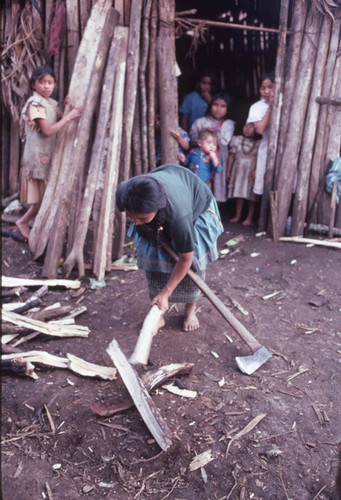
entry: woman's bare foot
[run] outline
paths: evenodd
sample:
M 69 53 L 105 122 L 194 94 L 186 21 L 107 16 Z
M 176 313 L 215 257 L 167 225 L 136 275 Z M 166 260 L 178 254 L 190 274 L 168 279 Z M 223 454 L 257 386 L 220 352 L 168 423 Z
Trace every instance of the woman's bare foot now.
M 20 222 L 20 219 L 16 221 L 16 225 L 18 228 L 20 232 L 24 237 L 28 239 L 29 238 L 30 230 L 28 223 L 24 223 Z
M 198 329 L 200 325 L 199 326 L 199 321 L 196 315 L 196 303 L 187 303 L 185 307 L 185 317 L 183 325 L 183 330 L 186 331 L 193 331 Z
M 231 218 L 229 222 L 233 223 L 237 223 L 240 222 L 240 217 L 236 216 L 232 218 L 232 220 Z

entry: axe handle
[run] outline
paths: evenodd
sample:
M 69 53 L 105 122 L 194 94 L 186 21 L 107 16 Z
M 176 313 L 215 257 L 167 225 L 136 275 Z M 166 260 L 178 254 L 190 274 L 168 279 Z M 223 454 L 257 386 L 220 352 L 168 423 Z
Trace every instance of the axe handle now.
M 217 310 L 247 345 L 253 353 L 262 347 L 262 346 L 257 340 L 231 312 L 200 277 L 191 269 L 186 273 L 190 278 L 203 293 Z M 179 258 L 175 251 L 166 243 L 161 243 L 166 252 L 177 262 Z

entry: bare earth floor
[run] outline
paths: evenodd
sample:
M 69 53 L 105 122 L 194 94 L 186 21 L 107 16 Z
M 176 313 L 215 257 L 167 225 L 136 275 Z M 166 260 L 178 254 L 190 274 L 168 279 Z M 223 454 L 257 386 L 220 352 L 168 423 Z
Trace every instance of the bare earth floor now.
M 341 438 L 341 252 L 335 249 L 284 242 L 276 244 L 265 236 L 256 236 L 256 229 L 225 222 L 225 233 L 219 238 L 219 248 L 230 251 L 208 267 L 206 281 L 211 288 L 255 337 L 273 353 L 272 357 L 251 376 L 241 374 L 234 357 L 250 354 L 247 346 L 205 297 L 199 299 L 200 330 L 190 333 L 182 332 L 182 307 L 173 308 L 166 316 L 167 324 L 153 340 L 149 368 L 174 363 L 194 363 L 191 373 L 176 378 L 176 385 L 196 392 L 196 398 L 177 396 L 162 387 L 150 391 L 153 401 L 172 432 L 172 446 L 165 452 L 159 448 L 135 407 L 120 412 L 110 417 L 100 417 L 91 410 L 95 404 L 106 407 L 127 397 L 127 391 L 119 375 L 113 382 L 78 375 L 68 370 L 36 365 L 37 380 L 7 374 L 2 376 L 2 499 L 7 500 L 102 498 L 123 500 L 144 499 L 198 500 L 233 499 L 275 500 L 282 499 L 305 500 L 337 499 L 335 484 Z M 87 306 L 87 311 L 76 319 L 76 323 L 90 327 L 89 338 L 56 338 L 41 335 L 21 345 L 22 350 L 43 350 L 63 358 L 70 353 L 97 364 L 108 366 L 114 365 L 105 350 L 114 337 L 127 357 L 132 353 L 143 321 L 149 309 L 146 282 L 142 271 L 113 271 L 105 277 L 105 287 L 92 289 L 89 276 L 82 282 L 83 294 L 61 288 L 50 288 L 42 300 L 44 306 L 55 303 Z M 3 275 L 19 277 L 40 277 L 41 266 L 32 260 L 27 244 L 3 237 Z M 212 459 L 201 468 L 191 471 L 193 458 L 206 451 Z M 46 411 L 47 406 L 56 429 L 53 435 Z M 226 246 L 226 242 L 241 235 L 236 245 Z M 16 301 L 23 300 L 33 294 L 31 289 Z M 134 254 L 134 248 L 127 246 L 126 253 Z

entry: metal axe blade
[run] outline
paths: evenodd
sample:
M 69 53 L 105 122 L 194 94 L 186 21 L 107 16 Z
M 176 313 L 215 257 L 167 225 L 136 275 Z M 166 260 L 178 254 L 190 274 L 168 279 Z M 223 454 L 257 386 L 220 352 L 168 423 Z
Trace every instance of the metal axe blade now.
M 244 356 L 240 356 L 235 358 L 238 366 L 241 372 L 250 375 L 252 374 L 270 358 L 273 356 L 268 349 L 264 345 L 256 351 L 251 355 Z

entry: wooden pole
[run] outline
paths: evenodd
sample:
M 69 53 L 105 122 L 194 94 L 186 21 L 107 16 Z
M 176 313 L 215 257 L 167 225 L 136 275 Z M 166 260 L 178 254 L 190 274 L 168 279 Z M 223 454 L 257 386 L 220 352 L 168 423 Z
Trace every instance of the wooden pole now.
M 254 26 L 237 24 L 235 23 L 230 23 L 214 21 L 192 18 L 186 18 L 186 22 L 189 24 L 197 24 L 217 27 L 229 29 L 234 29 L 247 30 L 263 32 L 274 33 L 279 33 L 280 31 L 279 29 Z M 184 21 L 182 18 L 181 20 L 183 23 Z
M 148 110 L 148 141 L 149 163 L 149 171 L 156 166 L 155 139 L 155 121 L 156 91 L 155 93 L 156 85 L 156 46 L 157 24 L 157 1 L 153 0 L 152 12 L 150 22 L 150 41 L 148 67 L 148 88 L 147 92 Z
M 144 7 L 142 26 L 142 33 L 141 56 L 139 70 L 139 79 L 140 101 L 140 123 L 141 145 L 142 173 L 147 173 L 149 169 L 148 157 L 149 157 L 148 153 L 147 124 L 147 100 L 146 77 L 146 72 L 148 59 L 149 43 L 149 22 L 152 4 L 152 0 L 147 0 Z
M 283 94 L 283 78 L 284 66 L 286 55 L 286 47 L 287 27 L 289 7 L 289 0 L 281 0 L 280 17 L 280 33 L 277 54 L 275 76 L 275 89 L 269 126 L 269 138 L 265 177 L 264 178 L 264 189 L 261 204 L 259 223 L 259 230 L 264 231 L 267 227 L 269 208 L 275 208 L 274 204 L 270 205 L 270 192 L 272 189 L 276 154 L 278 138 L 280 114 L 281 114 L 281 100 L 280 98 Z
M 178 129 L 178 106 L 177 81 L 175 71 L 176 66 L 175 49 L 174 15 L 175 11 L 175 0 L 159 0 L 159 19 L 160 23 L 159 34 L 157 41 L 158 83 L 160 102 L 161 128 L 161 155 L 163 164 L 170 163 L 178 163 L 177 157 L 178 149 L 177 142 L 170 136 L 170 131 Z
M 330 16 L 324 15 L 323 22 L 316 57 L 311 91 L 307 110 L 307 114 L 304 126 L 302 142 L 298 163 L 298 170 L 297 183 L 293 206 L 292 227 L 291 233 L 293 236 L 298 235 L 303 235 L 305 218 L 306 218 L 309 187 L 309 181 L 312 165 L 312 159 L 320 106 L 316 101 L 316 96 L 320 95 L 322 88 L 324 70 L 327 58 L 331 34 L 331 28 L 332 22 Z
M 276 160 L 274 176 L 274 189 L 277 189 L 277 181 L 279 168 L 283 155 L 284 147 L 287 139 L 289 119 L 292 103 L 294 90 L 296 85 L 297 71 L 299 60 L 307 12 L 307 2 L 300 0 L 296 0 L 293 6 L 293 16 L 287 54 L 286 67 L 284 72 L 285 78 L 284 84 L 283 101 L 281 112 L 281 116 L 279 128 L 279 134 Z
M 67 53 L 68 75 L 72 75 L 73 70 L 76 59 L 79 43 L 79 31 L 78 29 L 79 25 L 78 21 L 79 17 L 79 13 L 78 2 L 74 0 L 66 0 L 66 11 L 67 33 L 66 40 L 67 38 Z

